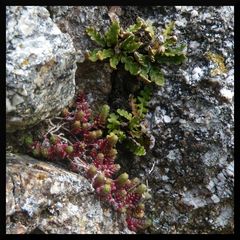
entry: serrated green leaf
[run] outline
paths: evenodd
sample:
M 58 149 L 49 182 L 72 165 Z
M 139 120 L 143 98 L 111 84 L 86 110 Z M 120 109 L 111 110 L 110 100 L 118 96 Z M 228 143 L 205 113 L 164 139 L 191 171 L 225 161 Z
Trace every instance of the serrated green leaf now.
M 144 20 L 142 18 L 138 17 L 136 20 L 136 23 L 132 25 L 129 26 L 126 30 L 126 32 L 130 32 L 134 33 L 141 29 L 142 25 Z
M 138 63 L 140 63 L 142 66 L 147 68 L 149 64 L 149 60 L 147 55 L 140 54 L 139 52 L 134 52 L 134 57 Z
M 132 138 L 128 138 L 126 142 L 126 147 L 133 153 L 138 156 L 142 156 L 146 154 L 146 150 L 145 150 L 144 146 L 143 146 L 138 142 Z
M 131 131 L 135 129 L 139 129 L 140 125 L 139 117 L 132 117 L 132 118 L 129 122 L 129 128 Z
M 156 59 L 158 63 L 172 64 L 176 64 L 177 65 L 182 63 L 187 59 L 185 55 L 177 55 L 173 56 L 159 55 Z
M 136 51 L 142 44 L 142 43 L 137 41 L 135 36 L 136 35 L 132 34 L 131 35 L 127 37 L 124 41 L 120 43 L 119 47 L 125 51 L 129 53 Z
M 124 65 L 125 70 L 130 72 L 130 74 L 135 75 L 139 74 L 140 70 L 138 63 L 135 62 L 133 58 L 134 57 L 129 56 L 131 57 L 127 56 L 123 56 L 122 58 L 121 56 L 121 62 L 125 64 Z
M 118 64 L 120 60 L 120 55 L 115 55 L 111 57 L 109 61 L 110 62 L 110 66 L 114 69 L 116 69 L 116 67 Z
M 110 49 L 106 49 L 100 50 L 96 53 L 96 55 L 98 58 L 98 59 L 102 61 L 103 60 L 107 58 L 109 58 L 113 56 L 114 55 L 114 51 L 113 50 L 109 48 Z
M 172 35 L 175 25 L 175 21 L 173 21 L 169 22 L 169 23 L 165 25 L 165 29 L 163 29 L 163 33 L 164 39 L 166 39 L 170 36 Z
M 121 116 L 125 118 L 130 121 L 132 118 L 132 114 L 123 109 L 117 109 L 117 113 Z
M 150 81 L 148 74 L 149 70 L 148 66 L 147 68 L 145 67 L 141 67 L 140 70 L 139 76 L 143 81 L 147 83 L 151 83 L 151 79 Z
M 115 129 L 112 131 L 112 132 L 118 136 L 119 143 L 120 142 L 121 142 L 126 139 L 126 135 L 123 131 Z
M 134 150 L 134 154 L 138 156 L 142 156 L 146 155 L 146 151 L 144 147 L 142 146 L 137 146 Z
M 93 62 L 96 62 L 98 59 L 97 52 L 100 50 L 96 49 L 92 51 L 88 51 L 86 54 L 87 59 Z
M 107 44 L 108 48 L 109 47 L 116 45 L 118 41 L 118 36 L 120 32 L 120 26 L 118 21 L 113 21 L 111 25 L 105 35 L 105 40 Z
M 107 121 L 110 123 L 107 125 L 107 127 L 109 130 L 118 129 L 120 125 L 121 124 L 119 120 L 118 121 L 119 116 L 114 113 L 111 113 L 109 116 Z
M 91 38 L 91 40 L 95 41 L 97 44 L 103 47 L 106 45 L 104 38 L 92 27 L 88 27 L 86 30 L 87 35 Z
M 149 33 L 149 36 L 153 39 L 155 35 L 154 28 L 154 27 L 150 21 L 146 21 L 145 24 L 146 24 L 145 31 Z
M 162 86 L 164 85 L 164 77 L 160 69 L 156 67 L 152 67 L 150 71 L 150 75 L 149 73 L 151 81 L 155 82 L 157 85 Z

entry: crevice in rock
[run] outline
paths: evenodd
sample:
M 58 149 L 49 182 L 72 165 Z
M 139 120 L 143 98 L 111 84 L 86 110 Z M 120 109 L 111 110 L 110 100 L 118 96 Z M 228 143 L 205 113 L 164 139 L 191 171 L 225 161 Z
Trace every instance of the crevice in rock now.
M 46 234 L 44 232 L 37 227 L 38 228 L 36 228 L 29 233 L 30 234 Z

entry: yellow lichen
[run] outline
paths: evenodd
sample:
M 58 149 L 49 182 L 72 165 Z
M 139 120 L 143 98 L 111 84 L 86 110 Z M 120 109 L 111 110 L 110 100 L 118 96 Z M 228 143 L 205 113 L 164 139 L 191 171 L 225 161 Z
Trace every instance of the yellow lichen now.
M 221 55 L 210 52 L 206 52 L 204 55 L 207 59 L 211 61 L 216 65 L 218 65 L 215 68 L 211 70 L 211 73 L 210 73 L 212 77 L 217 76 L 215 75 L 220 75 L 228 72 L 228 71 L 224 63 L 224 59 Z
M 29 61 L 27 57 L 26 60 L 25 58 L 21 64 L 21 66 L 28 65 L 29 63 Z

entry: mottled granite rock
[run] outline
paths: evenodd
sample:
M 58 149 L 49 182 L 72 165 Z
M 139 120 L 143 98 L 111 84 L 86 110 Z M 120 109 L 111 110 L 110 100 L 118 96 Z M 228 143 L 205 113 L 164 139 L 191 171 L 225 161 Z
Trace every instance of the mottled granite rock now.
M 73 98 L 75 91 L 75 77 L 76 65 L 75 50 L 70 36 L 61 32 L 59 28 L 54 24 L 49 16 L 49 12 L 43 7 L 37 6 L 8 6 L 6 9 L 6 93 L 7 131 L 12 132 L 16 130 L 25 128 L 35 124 L 49 116 L 55 115 Z
M 179 40 L 186 43 L 188 59 L 186 63 L 180 66 L 163 66 L 166 84 L 163 88 L 156 87 L 154 91 L 150 106 L 150 111 L 147 117 L 152 133 L 155 138 L 155 147 L 144 157 L 133 159 L 129 156 L 122 156 L 122 162 L 126 162 L 126 170 L 133 176 L 138 176 L 151 187 L 153 197 L 147 207 L 146 214 L 153 219 L 153 226 L 145 232 L 155 233 L 233 233 L 233 206 L 234 164 L 233 160 L 234 140 L 234 80 L 234 37 L 233 7 L 227 6 L 223 7 L 191 6 L 161 7 L 163 6 L 144 7 L 124 6 L 121 10 L 120 21 L 124 27 L 134 22 L 137 16 L 153 21 L 154 26 L 160 31 L 169 20 L 176 20 L 175 34 Z M 79 51 L 77 77 L 79 88 L 88 90 L 90 101 L 97 99 L 105 101 L 110 90 L 110 74 L 103 63 L 91 65 L 84 61 L 84 51 L 95 46 L 84 34 L 85 27 L 92 24 L 102 31 L 111 23 L 107 17 L 107 7 L 57 6 L 48 8 L 52 18 L 63 32 L 68 32 L 73 39 L 74 47 Z M 216 53 L 223 57 L 227 71 L 216 75 L 212 74 L 217 64 L 206 58 L 206 52 Z M 15 223 L 14 228 L 20 232 L 24 232 L 27 224 Z M 119 85 L 112 86 L 112 91 L 117 92 Z M 121 103 L 121 95 L 117 95 L 117 101 Z M 9 204 L 15 204 L 12 199 Z M 108 228 L 105 233 L 110 233 Z M 13 211 L 11 206 L 9 212 Z
M 110 234 L 129 234 L 133 233 L 124 226 L 122 219 L 117 216 L 111 209 L 101 205 L 99 200 L 94 197 L 93 189 L 87 179 L 79 175 L 67 171 L 50 163 L 39 161 L 24 155 L 7 155 L 6 200 L 6 234 L 23 234 L 39 232 L 47 234 L 97 234 L 101 234 L 105 233 Z
M 156 88 L 150 106 L 150 111 L 147 118 L 156 142 L 154 149 L 149 154 L 142 158 L 136 158 L 132 163 L 131 173 L 135 176 L 139 174 L 143 179 L 147 179 L 153 195 L 152 202 L 149 206 L 147 214 L 152 215 L 153 225 L 148 232 L 155 233 L 233 233 L 233 215 L 234 157 L 233 153 L 234 148 L 234 59 L 233 7 L 181 6 L 183 7 L 149 7 L 145 8 L 137 7 L 123 7 L 124 13 L 120 19 L 131 23 L 136 15 L 152 20 L 154 25 L 160 30 L 169 20 L 176 20 L 176 28 L 175 33 L 179 39 L 187 44 L 187 52 L 188 58 L 187 62 L 179 67 L 171 66 L 163 66 L 167 84 L 161 88 Z M 212 71 L 218 65 L 205 57 L 205 53 L 209 51 L 222 56 L 227 72 L 213 76 Z
M 71 36 L 74 46 L 78 53 L 78 62 L 85 62 L 85 54 L 86 50 L 97 46 L 86 34 L 86 27 L 90 26 L 94 26 L 100 33 L 104 33 L 108 28 L 110 24 L 110 20 L 108 16 L 108 10 L 107 6 L 50 6 L 47 8 L 49 11 L 52 19 L 58 26 L 62 32 L 67 33 Z
M 98 46 L 86 35 L 86 27 L 90 26 L 94 26 L 100 33 L 104 33 L 108 28 L 110 24 L 110 20 L 108 16 L 108 6 L 49 6 L 48 9 L 54 22 L 58 25 L 62 32 L 68 33 L 71 37 L 73 41 L 74 46 L 78 53 L 78 66 L 76 74 L 76 90 L 84 90 L 88 94 L 88 98 L 91 103 L 93 110 L 96 110 L 104 104 L 107 103 L 108 97 L 111 91 L 111 74 L 112 70 L 109 66 L 109 64 L 105 64 L 100 62 L 95 63 L 87 61 L 85 61 L 85 54 L 87 50 L 94 48 Z

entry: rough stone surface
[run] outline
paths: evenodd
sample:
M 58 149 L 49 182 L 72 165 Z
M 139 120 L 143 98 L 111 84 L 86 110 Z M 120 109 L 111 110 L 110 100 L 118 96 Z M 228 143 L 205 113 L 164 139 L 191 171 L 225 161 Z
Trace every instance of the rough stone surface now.
M 88 94 L 88 98 L 94 110 L 98 109 L 101 106 L 107 102 L 109 94 L 111 90 L 111 73 L 112 71 L 108 64 L 105 64 L 100 62 L 94 63 L 85 61 L 85 54 L 87 50 L 92 49 L 98 47 L 86 34 L 86 27 L 90 26 L 94 26 L 99 32 L 103 34 L 108 28 L 110 24 L 110 20 L 108 16 L 108 7 L 104 6 L 50 6 L 48 9 L 54 22 L 58 25 L 62 32 L 68 33 L 71 37 L 78 54 L 77 55 L 78 66 L 76 74 L 76 82 L 77 90 L 84 90 L 84 92 Z
M 95 111 L 99 110 L 103 104 L 104 104 L 108 103 L 109 97 L 109 93 L 110 95 L 112 87 L 111 78 L 111 74 L 112 70 L 110 68 L 108 63 L 101 63 L 86 62 L 78 64 L 77 72 L 76 73 L 76 91 L 78 92 L 79 90 L 84 91 L 85 95 L 87 93 L 88 101 L 91 105 L 92 110 Z
M 149 232 L 154 233 L 233 233 L 233 211 L 234 159 L 233 155 L 234 145 L 234 98 L 234 58 L 233 7 L 200 7 L 185 6 L 180 7 L 151 7 L 145 8 L 123 7 L 122 21 L 132 23 L 137 15 L 150 20 L 160 30 L 169 20 L 176 20 L 176 28 L 175 33 L 179 39 L 187 44 L 187 62 L 179 67 L 163 66 L 166 79 L 165 87 L 155 89 L 147 118 L 156 141 L 154 149 L 143 158 L 136 158 L 132 163 L 132 175 L 139 175 L 148 182 L 153 195 L 148 214 L 152 216 L 153 224 Z M 212 76 L 211 72 L 217 65 L 211 61 L 206 59 L 203 54 L 208 51 L 222 55 L 228 72 Z
M 44 234 L 102 234 L 106 233 L 110 234 L 129 234 L 133 233 L 125 227 L 122 219 L 117 218 L 116 214 L 106 207 L 100 205 L 100 201 L 94 197 L 93 189 L 88 181 L 83 177 L 74 173 L 71 173 L 61 168 L 45 162 L 39 161 L 24 155 L 7 155 L 6 200 L 6 218 L 7 216 L 6 231 L 7 234 L 22 234 L 39 232 Z
M 131 176 L 138 177 L 149 185 L 153 198 L 146 207 L 146 213 L 153 221 L 153 225 L 145 233 L 233 233 L 233 211 L 234 161 L 233 157 L 234 143 L 234 51 L 234 24 L 233 20 L 234 10 L 231 6 L 218 7 L 196 6 L 180 6 L 164 7 L 160 6 L 144 7 L 125 6 L 121 8 L 119 18 L 124 28 L 134 22 L 137 16 L 151 20 L 159 32 L 171 19 L 176 21 L 175 34 L 179 40 L 187 44 L 188 61 L 180 66 L 162 66 L 166 81 L 165 87 L 154 87 L 153 97 L 150 103 L 150 110 L 147 118 L 152 133 L 155 138 L 155 147 L 143 157 L 123 156 L 119 159 Z M 127 94 L 115 94 L 119 89 L 119 84 L 110 85 L 110 80 L 114 75 L 110 74 L 105 64 L 93 64 L 96 68 L 86 62 L 82 63 L 84 59 L 84 50 L 94 48 L 93 44 L 84 33 L 85 26 L 94 25 L 102 32 L 110 24 L 107 7 L 58 6 L 48 8 L 54 21 L 63 32 L 68 32 L 73 40 L 74 46 L 78 51 L 78 68 L 76 81 L 79 85 L 79 89 L 85 89 L 91 101 L 105 101 L 110 90 L 112 88 L 109 104 L 121 105 Z M 218 64 L 206 58 L 206 52 L 211 52 L 222 56 L 227 70 L 216 75 L 211 74 Z M 20 232 L 26 232 L 27 224 L 16 221 L 14 228 Z M 126 82 L 126 75 L 119 73 L 116 78 Z M 14 102 L 22 102 L 21 97 L 15 97 Z M 15 200 L 10 200 L 8 204 L 13 205 Z M 111 226 L 105 231 L 110 234 Z M 6 101 L 11 109 L 11 101 Z M 131 84 L 125 84 L 123 90 Z M 9 206 L 9 212 L 14 211 Z M 74 201 L 70 204 L 77 205 Z
M 54 24 L 49 16 L 49 12 L 43 7 L 35 6 L 8 6 L 6 9 L 6 91 L 7 131 L 12 132 L 18 129 L 23 129 L 31 125 L 35 124 L 49 116 L 56 114 L 73 98 L 75 91 L 75 79 L 76 63 L 75 50 L 70 36 L 61 32 L 59 28 Z
M 108 10 L 107 6 L 49 6 L 48 9 L 54 22 L 58 25 L 62 32 L 67 33 L 71 36 L 74 46 L 78 53 L 78 62 L 85 62 L 85 53 L 87 49 L 91 49 L 98 46 L 86 35 L 86 27 L 92 26 L 96 28 L 100 33 L 104 33 L 108 28 L 110 24 L 110 20 L 108 16 Z

